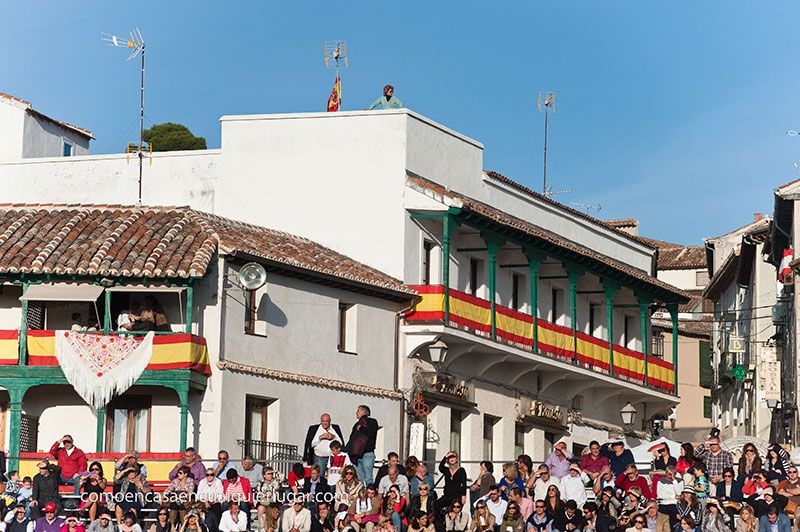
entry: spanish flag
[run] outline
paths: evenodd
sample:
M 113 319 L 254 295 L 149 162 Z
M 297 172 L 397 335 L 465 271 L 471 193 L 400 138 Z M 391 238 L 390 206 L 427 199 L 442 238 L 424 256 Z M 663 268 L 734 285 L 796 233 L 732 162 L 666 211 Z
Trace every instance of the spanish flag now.
M 335 112 L 339 110 L 341 103 L 341 81 L 339 76 L 337 74 L 337 77 L 330 95 L 328 100 L 327 107 L 328 112 Z

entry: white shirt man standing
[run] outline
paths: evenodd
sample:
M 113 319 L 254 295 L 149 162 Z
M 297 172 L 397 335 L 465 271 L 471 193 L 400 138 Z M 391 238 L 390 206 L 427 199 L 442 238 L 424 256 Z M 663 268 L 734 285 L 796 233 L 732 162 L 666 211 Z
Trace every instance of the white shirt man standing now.
M 320 473 L 323 478 L 325 476 L 328 459 L 331 453 L 330 445 L 333 441 L 337 441 L 343 446 L 344 442 L 340 427 L 331 423 L 331 416 L 327 413 L 323 413 L 320 417 L 320 424 L 309 426 L 306 437 L 303 456 L 304 461 L 310 466 L 316 464 L 320 465 Z

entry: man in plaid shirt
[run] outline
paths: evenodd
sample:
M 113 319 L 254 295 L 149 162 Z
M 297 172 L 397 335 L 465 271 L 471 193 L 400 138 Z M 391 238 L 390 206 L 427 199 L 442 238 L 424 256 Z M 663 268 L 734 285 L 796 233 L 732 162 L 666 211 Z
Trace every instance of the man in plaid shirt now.
M 702 460 L 706 465 L 708 470 L 708 477 L 712 486 L 723 480 L 722 474 L 724 469 L 728 467 L 733 467 L 733 462 L 731 454 L 720 447 L 720 441 L 719 437 L 713 436 L 708 438 L 705 444 L 702 444 L 695 449 L 695 456 L 698 460 Z

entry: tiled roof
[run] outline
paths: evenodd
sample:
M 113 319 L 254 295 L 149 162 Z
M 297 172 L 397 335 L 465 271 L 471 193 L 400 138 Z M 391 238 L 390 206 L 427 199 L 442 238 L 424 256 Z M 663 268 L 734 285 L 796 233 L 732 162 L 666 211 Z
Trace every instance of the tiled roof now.
M 678 329 L 679 335 L 682 335 L 706 339 L 711 337 L 713 330 L 713 322 L 709 319 L 679 319 L 678 324 Z M 651 323 L 653 327 L 669 332 L 672 328 L 671 320 L 667 319 L 652 318 Z
M 92 139 L 94 138 L 91 131 L 85 129 L 66 122 L 60 121 L 46 115 L 34 109 L 33 108 L 30 102 L 2 92 L 0 92 L 0 99 L 7 99 L 22 105 L 26 111 L 36 115 L 46 120 L 65 128 L 73 131 L 88 138 Z
M 707 267 L 706 260 L 706 252 L 704 246 L 682 246 L 671 248 L 660 248 L 657 264 L 659 270 L 699 269 Z
M 610 229 L 615 233 L 629 239 L 645 245 L 650 246 L 644 240 L 606 222 L 589 215 L 581 211 L 563 204 L 553 199 L 495 171 L 484 171 L 487 175 L 509 186 L 550 204 L 564 211 Z
M 689 295 L 691 299 L 688 303 L 680 305 L 679 308 L 679 312 L 693 312 L 700 308 L 704 300 L 703 293 L 703 289 L 697 289 L 695 290 L 685 290 Z
M 603 222 L 606 225 L 616 228 L 625 228 L 638 227 L 639 222 L 635 219 L 619 219 L 617 220 L 607 220 Z
M 610 257 L 603 255 L 560 236 L 552 232 L 515 217 L 471 198 L 446 189 L 439 185 L 419 176 L 408 175 L 406 180 L 407 185 L 420 191 L 432 195 L 438 199 L 451 202 L 456 206 L 470 212 L 475 213 L 496 223 L 532 236 L 568 251 L 580 255 L 617 271 L 632 280 L 639 281 L 653 288 L 685 300 L 689 299 L 688 293 L 656 278 L 644 271 L 630 266 Z
M 415 295 L 414 291 L 398 280 L 310 240 L 282 232 L 224 218 L 185 207 L 146 207 L 111 205 L 0 204 L 0 274 L 24 274 L 77 275 L 140 278 L 178 278 L 203 277 L 215 253 L 241 254 L 259 259 L 276 267 L 304 271 L 310 275 L 376 289 L 396 295 Z

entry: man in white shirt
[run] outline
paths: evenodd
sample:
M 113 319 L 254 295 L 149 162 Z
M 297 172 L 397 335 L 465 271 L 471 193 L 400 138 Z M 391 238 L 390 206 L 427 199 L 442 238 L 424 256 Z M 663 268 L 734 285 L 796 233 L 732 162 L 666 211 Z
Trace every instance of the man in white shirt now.
M 479 501 L 485 501 L 488 510 L 494 517 L 495 515 L 496 524 L 500 522 L 503 518 L 498 516 L 504 516 L 507 508 L 508 502 L 501 497 L 501 491 L 497 485 L 492 485 L 488 494 L 478 499 L 475 503 L 476 506 Z
M 535 479 L 534 488 L 534 500 L 546 500 L 549 486 L 559 486 L 559 479 L 552 477 L 548 466 L 542 464 L 534 474 Z
M 563 501 L 571 500 L 575 501 L 580 510 L 587 500 L 585 488 L 585 483 L 589 482 L 589 477 L 580 469 L 579 465 L 574 463 L 569 466 L 567 475 L 561 478 L 560 483 L 560 487 L 561 497 Z
M 320 466 L 320 475 L 324 478 L 326 473 L 327 459 L 330 455 L 330 445 L 333 441 L 337 441 L 343 446 L 344 440 L 339 426 L 331 423 L 331 416 L 327 413 L 323 413 L 320 418 L 320 423 L 317 425 L 311 425 L 308 429 L 304 447 L 303 460 L 310 466 L 316 463 Z
M 303 496 L 295 496 L 292 506 L 284 511 L 281 526 L 282 532 L 309 532 L 311 527 L 311 513 L 305 506 Z
M 405 498 L 407 502 L 410 502 L 410 489 L 408 480 L 406 476 L 399 473 L 398 466 L 394 465 L 390 465 L 386 476 L 382 478 L 378 487 L 379 492 L 383 497 L 387 494 L 392 485 L 396 485 L 399 487 L 401 495 Z
M 247 517 L 240 509 L 238 501 L 231 500 L 228 505 L 228 509 L 222 515 L 219 526 L 220 532 L 243 532 L 247 530 Z

